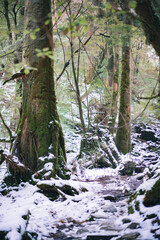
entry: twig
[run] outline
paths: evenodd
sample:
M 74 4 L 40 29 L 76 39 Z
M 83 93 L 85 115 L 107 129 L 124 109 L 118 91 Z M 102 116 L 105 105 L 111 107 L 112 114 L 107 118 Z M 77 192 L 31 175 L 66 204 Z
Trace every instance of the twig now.
M 56 79 L 57 82 L 61 77 L 68 66 L 69 66 L 70 62 L 71 59 L 70 59 L 66 62 L 65 62 L 64 66 L 61 72 L 57 78 Z M 84 46 L 89 42 L 93 35 L 92 33 L 87 40 L 81 45 Z M 79 47 L 78 49 L 74 51 L 74 54 L 78 53 L 82 47 Z M 82 41 L 81 42 L 82 44 Z
M 10 129 L 5 122 L 5 121 L 1 113 L 0 114 L 0 119 L 1 119 L 4 126 L 8 132 L 10 137 L 11 149 L 12 147 L 12 146 L 14 138 Z

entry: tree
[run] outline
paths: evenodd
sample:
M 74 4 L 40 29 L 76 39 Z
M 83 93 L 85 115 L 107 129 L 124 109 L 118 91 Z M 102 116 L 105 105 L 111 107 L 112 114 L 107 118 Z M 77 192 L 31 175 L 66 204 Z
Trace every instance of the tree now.
M 8 33 L 9 39 L 11 43 L 12 39 L 11 26 L 11 25 L 9 17 L 9 13 L 8 4 L 9 6 L 8 0 L 4 0 L 4 15 L 7 23 Z
M 146 36 L 146 39 L 148 43 L 152 45 L 156 52 L 159 57 L 160 57 L 160 44 L 159 46 L 160 38 L 160 2 L 155 0 L 154 1 L 148 0 L 144 0 L 140 2 L 138 0 L 135 2 L 137 2 L 135 10 L 137 14 L 142 25 L 142 27 Z M 158 91 L 160 91 L 159 89 Z M 160 80 L 159 81 L 160 83 Z M 160 87 L 160 84 L 159 85 Z
M 142 23 L 142 27 L 145 33 L 147 40 L 148 43 L 151 44 L 157 53 L 158 56 L 160 56 L 160 44 L 159 46 L 160 38 L 160 27 L 159 29 L 160 23 L 160 5 L 159 1 L 155 0 L 153 1 L 149 0 L 137 1 L 139 0 L 135 1 L 137 2 L 135 10 L 139 17 L 140 22 Z
M 130 20 L 127 16 L 126 13 L 123 17 L 124 26 L 126 31 L 123 37 L 122 56 L 121 64 L 122 64 L 121 82 L 120 91 L 120 102 L 119 113 L 118 126 L 116 134 L 116 145 L 119 150 L 120 151 L 125 154 L 131 150 L 131 119 L 130 115 L 131 97 L 131 86 L 130 65 L 130 37 L 129 28 Z M 129 11 L 129 2 L 130 1 L 127 0 L 123 1 L 123 8 L 125 11 Z
M 38 52 L 46 52 L 52 54 L 53 46 L 52 37 L 51 14 L 51 1 L 40 0 L 36 1 L 30 0 L 32 1 L 26 1 L 25 8 L 25 25 L 27 31 L 31 33 L 26 34 L 24 42 L 25 50 L 23 56 L 25 62 L 32 70 L 29 72 L 25 70 L 26 75 L 23 78 L 23 88 L 22 111 L 19 122 L 17 133 L 17 137 L 14 145 L 13 152 L 25 166 L 29 168 L 34 172 L 43 169 L 44 165 L 49 162 L 50 164 L 50 173 L 48 177 L 58 175 L 64 178 L 66 157 L 64 139 L 57 110 L 53 76 L 53 68 L 52 55 L 48 56 L 41 54 L 38 58 L 36 48 Z M 34 38 L 34 40 L 30 38 Z
M 114 55 L 114 68 L 113 81 L 112 96 L 111 109 L 109 123 L 108 122 L 109 128 L 111 133 L 113 134 L 115 130 L 115 125 L 117 114 L 117 109 L 118 97 L 119 81 L 119 50 L 118 46 L 115 46 L 114 49 L 115 50 L 114 53 L 115 57 Z

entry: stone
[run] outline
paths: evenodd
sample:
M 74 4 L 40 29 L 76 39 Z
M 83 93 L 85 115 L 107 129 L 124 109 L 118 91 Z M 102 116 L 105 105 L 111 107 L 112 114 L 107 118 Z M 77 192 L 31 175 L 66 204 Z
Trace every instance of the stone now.
M 148 215 L 147 214 L 146 219 L 152 219 L 158 216 L 154 213 L 153 213 Z
M 122 219 L 122 223 L 124 224 L 132 222 L 131 221 L 131 220 L 127 218 L 123 218 L 125 219 Z
M 129 225 L 127 228 L 131 229 L 135 229 L 140 228 L 140 224 L 135 222 L 133 222 L 130 224 Z
M 87 236 L 86 240 L 109 240 L 118 236 L 119 235 L 91 235 Z
M 115 240 L 134 240 L 141 234 L 138 232 L 130 232 L 132 233 L 125 234 L 119 238 Z
M 117 208 L 112 205 L 107 205 L 109 206 L 103 206 L 102 208 L 104 212 L 111 212 L 112 213 L 117 212 Z
M 75 233 L 79 235 L 84 233 L 89 232 L 89 230 L 85 228 L 82 228 L 80 229 Z
M 156 142 L 158 140 L 156 136 L 155 135 L 155 131 L 150 129 L 143 129 L 141 132 L 140 138 L 143 140 L 147 141 L 151 141 Z
M 112 195 L 107 195 L 103 197 L 105 198 L 103 199 L 107 200 L 114 201 L 112 202 L 116 201 L 116 197 Z

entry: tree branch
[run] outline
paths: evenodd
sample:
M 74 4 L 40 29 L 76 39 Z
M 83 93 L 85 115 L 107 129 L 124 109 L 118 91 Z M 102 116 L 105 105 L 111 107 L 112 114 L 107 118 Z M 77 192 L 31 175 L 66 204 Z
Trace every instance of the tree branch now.
M 65 62 L 64 66 L 61 72 L 57 78 L 56 79 L 57 82 L 63 74 L 67 67 L 69 66 L 70 62 L 71 59 L 70 59 L 66 62 Z M 78 53 L 83 46 L 84 46 L 89 42 L 93 35 L 92 33 L 87 40 L 83 43 L 82 47 L 78 48 L 78 49 L 74 51 L 74 54 Z
M 3 124 L 7 131 L 9 133 L 11 146 L 12 146 L 12 145 L 14 138 L 10 129 L 5 122 L 5 121 L 1 113 L 0 114 L 0 119 L 1 119 Z
M 157 94 L 157 95 L 149 97 L 136 97 L 141 100 L 141 99 L 146 100 L 150 100 L 160 97 L 160 93 Z

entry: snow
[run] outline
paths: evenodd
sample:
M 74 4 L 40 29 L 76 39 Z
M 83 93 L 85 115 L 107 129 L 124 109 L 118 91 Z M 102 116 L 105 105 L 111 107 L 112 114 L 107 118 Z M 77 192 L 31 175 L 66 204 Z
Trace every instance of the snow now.
M 45 240 L 57 238 L 63 240 L 69 237 L 83 240 L 89 235 L 116 235 L 120 236 L 127 233 L 138 231 L 141 236 L 137 239 L 148 240 L 155 239 L 151 229 L 157 230 L 155 234 L 160 234 L 159 226 L 152 223 L 153 219 L 145 219 L 147 215 L 155 213 L 160 220 L 160 205 L 146 208 L 143 204 L 144 195 L 138 195 L 136 199 L 140 204 L 140 209 L 141 215 L 137 210 L 132 214 L 128 215 L 128 208 L 127 197 L 122 197 L 129 193 L 132 189 L 131 184 L 136 181 L 139 174 L 134 173 L 133 177 L 120 176 L 118 172 L 122 165 L 129 161 L 133 161 L 140 165 L 144 161 L 143 157 L 149 158 L 155 154 L 146 150 L 148 145 L 145 141 L 135 145 L 132 154 L 120 155 L 120 164 L 116 169 L 108 168 L 98 168 L 94 169 L 82 168 L 77 164 L 76 157 L 80 150 L 81 135 L 76 132 L 66 129 L 65 132 L 67 155 L 68 163 L 68 167 L 72 172 L 70 180 L 64 180 L 59 178 L 41 181 L 37 179 L 34 179 L 37 184 L 33 185 L 27 182 L 14 187 L 10 187 L 8 192 L 0 196 L 0 231 L 8 231 L 7 238 L 11 240 L 20 240 L 24 231 L 38 233 L 38 240 Z M 145 170 L 141 174 L 143 178 L 143 183 L 138 187 L 136 191 L 143 190 L 150 190 L 158 178 L 158 174 L 160 170 L 160 165 L 157 159 L 157 164 L 151 164 L 151 162 L 145 161 Z M 50 186 L 60 187 L 67 185 L 77 190 L 79 194 L 73 196 L 63 193 L 65 201 L 61 195 L 54 201 L 45 196 L 40 189 L 43 184 Z M 45 177 L 49 176 L 53 167 L 52 160 L 55 156 L 49 151 L 54 147 L 51 145 L 48 152 L 48 156 L 44 156 L 39 159 L 42 161 L 49 161 L 43 166 L 46 171 Z M 139 223 L 141 228 L 132 230 L 126 227 L 130 224 L 122 224 L 123 218 L 128 218 L 133 222 Z M 115 191 L 119 199 L 115 201 L 106 200 L 105 196 L 115 196 Z M 0 169 L 0 181 L 2 181 L 4 174 L 5 162 Z M 152 171 L 156 172 L 154 178 L 148 179 L 148 174 Z M 114 150 L 115 146 L 111 138 L 110 143 Z M 6 191 L 2 184 L 0 191 Z M 6 149 L 5 154 L 11 154 Z M 14 161 L 19 161 L 16 157 Z M 72 171 L 74 168 L 78 171 Z M 29 219 L 27 221 L 27 215 Z

